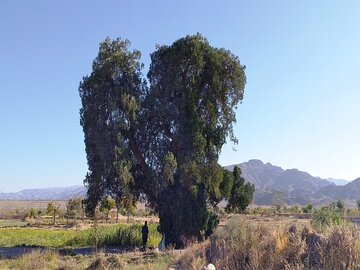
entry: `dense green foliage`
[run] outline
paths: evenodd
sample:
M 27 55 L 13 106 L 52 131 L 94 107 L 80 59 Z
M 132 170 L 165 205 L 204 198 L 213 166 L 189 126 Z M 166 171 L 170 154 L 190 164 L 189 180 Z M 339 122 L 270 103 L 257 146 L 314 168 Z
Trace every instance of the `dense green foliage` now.
M 49 202 L 47 206 L 47 212 L 48 214 L 52 214 L 53 218 L 53 223 L 55 226 L 56 220 L 56 216 L 59 212 L 60 206 L 55 205 L 55 203 L 53 202 Z
M 313 210 L 313 205 L 312 204 L 308 204 L 302 208 L 303 213 L 311 213 Z
M 141 230 L 142 224 L 132 224 L 134 225 L 118 224 L 120 225 L 108 226 L 98 226 L 97 230 L 98 238 L 97 246 L 111 246 L 134 247 L 138 247 L 142 245 Z M 68 241 L 64 244 L 71 247 L 86 246 L 92 246 L 94 239 L 93 230 L 84 230 Z M 161 235 L 157 231 L 157 224 L 149 224 L 149 233 L 148 246 L 152 247 L 156 247 L 160 243 L 161 239 Z
M 228 204 L 226 208 L 227 211 L 240 213 L 245 211 L 246 207 L 251 203 L 255 189 L 254 185 L 249 183 L 245 183 L 245 181 L 243 177 L 241 177 L 241 171 L 239 167 L 235 166 L 233 172 L 233 182 L 230 195 Z
M 114 208 L 116 205 L 116 204 L 115 200 L 110 197 L 111 196 L 106 196 L 101 202 L 99 210 L 104 213 L 105 213 L 106 217 L 106 222 L 108 221 L 109 215 L 110 210 Z
M 80 96 L 82 101 L 81 122 L 84 132 L 89 171 L 85 180 L 88 190 L 86 201 L 88 212 L 93 212 L 96 206 L 105 196 L 110 195 L 119 203 L 124 196 L 132 195 L 135 201 L 141 194 L 145 194 L 147 200 L 159 215 L 162 232 L 166 234 L 167 244 L 183 245 L 183 239 L 198 237 L 208 224 L 210 217 L 207 207 L 218 203 L 221 199 L 235 196 L 232 208 L 244 209 L 247 204 L 237 202 L 249 189 L 239 187 L 242 183 L 234 182 L 234 187 L 229 176 L 218 163 L 219 153 L 227 138 L 236 142 L 233 132 L 236 105 L 242 100 L 246 80 L 244 70 L 237 57 L 227 50 L 211 47 L 206 39 L 198 34 L 177 40 L 170 46 L 158 46 L 155 52 L 151 54 L 151 63 L 146 82 L 141 74 L 140 52 L 135 50 L 130 52 L 128 41 L 106 39 L 100 46 L 99 53 L 93 64 L 91 75 L 83 78 L 79 88 Z
M 78 199 L 74 198 L 76 199 L 69 199 L 67 202 L 66 207 L 66 211 L 65 215 L 67 219 L 73 219 L 82 218 L 84 217 L 83 200 L 79 198 Z
M 42 229 L 20 228 L 5 228 L 0 230 L 0 246 L 6 247 L 19 246 L 33 246 L 56 247 L 60 247 L 64 246 L 67 241 L 76 236 L 76 232 L 72 230 L 58 230 Z
M 323 232 L 333 225 L 339 225 L 342 223 L 341 212 L 339 208 L 336 208 L 324 206 L 314 212 L 311 219 L 311 225 L 320 232 Z
M 32 229 L 30 228 L 4 228 L 0 230 L 0 246 L 6 247 L 19 246 L 30 246 L 53 247 L 84 247 L 93 246 L 94 242 L 93 229 L 86 229 L 81 231 L 69 230 Z M 117 224 L 119 225 L 98 226 L 98 246 L 110 246 L 135 247 L 141 246 L 141 224 L 128 225 L 124 224 Z M 161 236 L 157 231 L 157 224 L 149 224 L 149 235 L 148 246 L 157 246 L 161 240 Z
M 345 209 L 345 206 L 343 201 L 341 200 L 337 200 L 335 204 L 335 207 L 334 208 L 339 210 L 340 213 L 343 213 Z

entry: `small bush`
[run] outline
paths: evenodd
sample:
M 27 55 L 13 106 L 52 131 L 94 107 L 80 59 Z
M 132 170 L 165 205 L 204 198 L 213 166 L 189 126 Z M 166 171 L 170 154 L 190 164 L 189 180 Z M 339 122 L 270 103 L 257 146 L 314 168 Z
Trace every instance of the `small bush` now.
M 314 212 L 312 216 L 311 223 L 312 226 L 319 232 L 323 233 L 327 231 L 331 226 L 335 225 L 339 225 L 342 223 L 342 219 L 340 214 L 338 211 L 328 207 L 322 207 Z
M 267 209 L 263 207 L 257 207 L 253 209 L 253 214 L 256 215 L 267 215 L 269 214 L 268 211 L 269 213 L 268 209 Z
M 313 209 L 313 205 L 311 204 L 307 204 L 306 206 L 302 208 L 303 213 L 309 214 L 307 213 L 312 213 Z
M 88 270 L 92 270 L 111 269 L 124 269 L 126 265 L 126 263 L 118 256 L 113 255 L 107 257 L 103 255 L 105 254 L 98 254 L 92 261 L 90 265 L 87 269 Z

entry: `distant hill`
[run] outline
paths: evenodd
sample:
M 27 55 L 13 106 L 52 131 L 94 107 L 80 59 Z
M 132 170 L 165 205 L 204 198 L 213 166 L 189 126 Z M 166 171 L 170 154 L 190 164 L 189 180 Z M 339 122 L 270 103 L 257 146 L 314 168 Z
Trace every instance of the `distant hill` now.
M 358 178 L 353 181 L 343 186 L 328 186 L 321 189 L 317 191 L 315 195 L 326 196 L 334 200 L 343 199 L 341 200 L 351 201 L 355 201 L 359 199 L 360 199 L 360 178 Z
M 237 164 L 241 169 L 243 177 L 249 182 L 254 183 L 257 189 L 268 190 L 275 190 L 280 191 L 290 196 L 299 193 L 299 190 L 310 191 L 312 192 L 326 186 L 335 184 L 327 180 L 312 176 L 306 172 L 300 171 L 296 169 L 291 169 L 285 170 L 280 167 L 272 165 L 270 162 L 265 164 L 260 160 L 249 160 L 248 162 Z M 232 170 L 235 165 L 227 166 L 225 168 Z
M 251 160 L 237 165 L 242 169 L 242 174 L 246 181 L 255 184 L 254 204 L 263 205 L 273 205 L 275 200 L 279 200 L 279 194 L 281 194 L 281 203 L 290 205 L 299 204 L 303 205 L 308 203 L 312 203 L 316 205 L 322 205 L 330 203 L 336 199 L 343 199 L 349 205 L 354 205 L 354 200 L 360 199 L 360 181 L 346 182 L 346 185 L 341 186 L 337 186 L 334 179 L 329 180 L 313 176 L 306 172 L 300 171 L 296 169 L 289 169 L 285 170 L 280 167 L 268 163 L 264 164 L 261 160 Z M 225 166 L 226 169 L 232 170 L 235 165 Z
M 71 198 L 75 198 L 84 197 L 86 193 L 86 187 L 79 185 L 75 186 L 65 187 L 60 187 L 37 189 L 25 189 L 18 192 L 0 193 L 0 200 L 67 200 Z
M 342 186 L 347 184 L 351 182 L 343 179 L 342 179 L 326 178 L 328 179 L 325 179 L 337 185 L 338 186 Z

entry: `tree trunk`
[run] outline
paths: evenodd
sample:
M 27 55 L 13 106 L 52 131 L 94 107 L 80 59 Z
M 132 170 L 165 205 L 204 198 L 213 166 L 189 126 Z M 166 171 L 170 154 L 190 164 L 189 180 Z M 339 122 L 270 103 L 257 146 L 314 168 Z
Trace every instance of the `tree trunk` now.
M 176 183 L 162 194 L 159 207 L 159 213 L 161 233 L 165 235 L 165 246 L 172 245 L 176 248 L 184 248 L 186 245 L 198 240 L 201 230 L 203 230 L 208 218 L 208 212 L 207 212 L 205 195 L 202 187 L 198 187 L 197 194 L 194 196 L 190 191 L 183 187 L 178 183 Z
M 67 207 L 66 216 L 66 225 L 68 228 L 69 224 L 69 207 Z
M 94 227 L 93 225 L 94 235 L 93 233 L 94 237 L 95 253 L 96 254 L 98 254 L 98 215 L 97 217 L 98 213 L 98 209 L 96 207 L 94 214 Z

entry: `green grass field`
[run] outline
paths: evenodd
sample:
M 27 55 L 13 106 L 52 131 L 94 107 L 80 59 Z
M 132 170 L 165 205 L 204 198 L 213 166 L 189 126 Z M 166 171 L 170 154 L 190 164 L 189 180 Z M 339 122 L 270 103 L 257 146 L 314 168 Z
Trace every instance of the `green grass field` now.
M 135 224 L 131 225 L 123 224 L 117 224 L 115 225 L 100 225 L 96 232 L 92 229 L 87 229 L 78 231 L 71 229 L 62 229 L 58 230 L 27 228 L 0 228 L 0 246 L 4 247 L 25 246 L 52 247 L 58 248 L 61 247 L 82 247 L 93 246 L 95 242 L 95 239 L 97 239 L 98 246 L 112 246 L 133 247 L 137 247 L 141 246 L 141 224 Z M 161 235 L 156 230 L 157 224 L 149 224 L 149 236 L 148 245 L 149 247 L 158 245 L 161 239 Z

